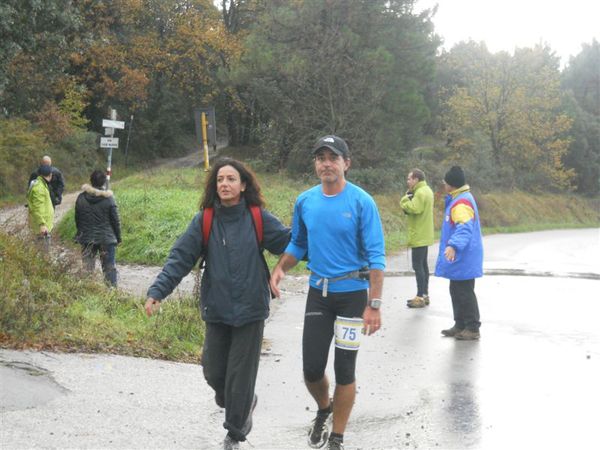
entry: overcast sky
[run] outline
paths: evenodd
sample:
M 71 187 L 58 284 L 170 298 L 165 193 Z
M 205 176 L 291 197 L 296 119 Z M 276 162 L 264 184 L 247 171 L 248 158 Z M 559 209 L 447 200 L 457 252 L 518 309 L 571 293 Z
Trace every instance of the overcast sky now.
M 563 67 L 567 64 L 570 56 L 580 53 L 582 43 L 591 43 L 593 38 L 600 42 L 600 0 L 416 0 L 415 13 L 439 4 L 438 13 L 433 17 L 436 33 L 444 39 L 443 48 L 449 49 L 455 44 L 464 40 L 484 41 L 491 52 L 504 50 L 513 54 L 515 47 L 532 47 L 538 43 L 545 43 L 560 56 Z

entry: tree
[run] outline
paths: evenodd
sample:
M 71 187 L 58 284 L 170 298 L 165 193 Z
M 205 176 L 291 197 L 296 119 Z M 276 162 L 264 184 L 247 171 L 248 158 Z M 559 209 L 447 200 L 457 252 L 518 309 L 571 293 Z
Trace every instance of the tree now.
M 132 147 L 142 149 L 146 155 L 179 152 L 187 145 L 181 138 L 193 134 L 192 109 L 204 103 L 213 103 L 223 92 L 217 74 L 225 61 L 239 53 L 239 48 L 224 29 L 219 13 L 210 0 L 123 0 L 119 2 L 105 2 L 97 0 L 79 0 L 92 36 L 89 48 L 72 56 L 73 70 L 92 95 L 91 104 L 95 106 L 88 112 L 97 130 L 109 106 L 117 109 L 125 118 L 134 113 L 136 117 L 137 131 L 132 139 Z
M 453 153 L 452 160 L 474 165 L 480 157 L 480 147 L 477 143 L 477 136 L 482 135 L 487 137 L 497 178 L 506 185 L 523 188 L 563 188 L 568 186 L 573 173 L 564 167 L 562 161 L 569 144 L 568 133 L 572 122 L 562 111 L 558 59 L 548 47 L 537 46 L 532 49 L 517 49 L 512 56 L 504 52 L 490 54 L 483 44 L 469 42 L 458 45 L 443 57 L 443 64 L 448 66 L 447 73 L 461 74 L 462 81 L 460 85 L 449 87 L 443 115 L 444 130 Z
M 256 126 L 255 99 L 245 102 L 241 99 L 252 98 L 248 85 L 233 82 L 230 77 L 232 66 L 238 62 L 242 52 L 240 51 L 235 58 L 229 58 L 225 60 L 220 75 L 223 88 L 223 95 L 221 96 L 222 108 L 225 112 L 229 144 L 234 146 L 256 143 L 256 133 L 252 132 Z M 239 45 L 240 50 L 242 50 L 241 41 L 247 36 L 248 31 L 264 11 L 265 7 L 265 0 L 221 0 L 221 9 L 224 25 L 231 38 Z
M 567 92 L 566 109 L 574 121 L 573 130 L 573 139 L 568 152 L 564 159 L 566 166 L 572 168 L 577 172 L 575 183 L 579 192 L 595 195 L 600 192 L 600 44 L 594 39 L 591 44 L 584 44 L 580 53 L 570 60 L 569 66 L 564 70 L 562 78 L 562 86 Z
M 16 115 L 25 114 L 38 109 L 48 100 L 53 100 L 57 90 L 57 86 L 67 75 L 69 48 L 78 45 L 77 38 L 82 20 L 77 10 L 71 3 L 58 0 L 4 0 L 0 5 L 0 83 L 0 107 L 5 115 Z
M 17 118 L 0 118 L 0 158 L 3 162 L 0 166 L 0 197 L 24 192 L 31 169 L 38 164 L 40 152 L 47 147 L 43 135 L 39 130 L 34 130 L 30 123 L 23 119 Z
M 265 0 L 221 0 L 221 8 L 224 26 L 230 33 L 235 34 L 241 33 L 249 29 L 264 8 Z
M 412 14 L 413 1 L 375 1 L 310 0 L 302 2 L 267 2 L 265 10 L 246 40 L 242 59 L 232 72 L 232 79 L 239 85 L 247 86 L 249 95 L 242 99 L 247 105 L 254 105 L 257 122 L 256 132 L 261 138 L 265 157 L 276 166 L 302 170 L 307 167 L 306 151 L 320 134 L 335 133 L 345 137 L 351 143 L 354 164 L 359 167 L 383 167 L 392 160 L 398 159 L 417 139 L 429 114 L 423 96 L 425 84 L 433 77 L 434 56 L 439 41 L 432 35 L 432 26 L 427 13 L 419 16 Z

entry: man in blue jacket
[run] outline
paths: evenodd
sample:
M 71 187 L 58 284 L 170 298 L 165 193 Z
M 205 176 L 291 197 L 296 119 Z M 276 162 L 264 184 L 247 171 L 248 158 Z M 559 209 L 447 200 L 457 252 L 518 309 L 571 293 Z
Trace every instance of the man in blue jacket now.
M 381 327 L 381 300 L 385 262 L 383 230 L 377 207 L 372 197 L 362 189 L 346 180 L 345 175 L 350 166 L 350 157 L 347 143 L 339 137 L 330 135 L 320 138 L 313 150 L 315 168 L 320 184 L 300 194 L 295 204 L 292 226 L 292 239 L 272 273 L 271 284 L 274 293 L 279 296 L 278 284 L 289 269 L 306 256 L 311 274 L 309 281 L 310 287 L 307 298 L 303 334 L 303 370 L 307 389 L 316 402 L 319 409 L 309 432 L 308 443 L 312 448 L 321 448 L 327 443 L 329 450 L 343 449 L 343 435 L 353 406 L 356 393 L 355 368 L 361 332 L 370 335 Z M 335 335 L 335 360 L 334 364 L 336 383 L 332 403 L 329 394 L 329 381 L 325 373 L 330 345 Z M 326 422 L 331 414 L 333 418 L 332 432 L 329 436 Z
M 474 291 L 475 279 L 483 275 L 483 249 L 479 214 L 476 202 L 470 191 L 470 187 L 465 182 L 465 176 L 461 167 L 453 166 L 446 174 L 444 178 L 444 187 L 446 192 L 444 220 L 442 226 L 438 257 L 436 265 L 435 275 L 446 278 L 450 280 L 450 289 L 455 325 L 449 329 L 441 330 L 444 336 L 453 337 L 459 340 L 476 340 L 480 338 L 480 318 L 477 298 Z

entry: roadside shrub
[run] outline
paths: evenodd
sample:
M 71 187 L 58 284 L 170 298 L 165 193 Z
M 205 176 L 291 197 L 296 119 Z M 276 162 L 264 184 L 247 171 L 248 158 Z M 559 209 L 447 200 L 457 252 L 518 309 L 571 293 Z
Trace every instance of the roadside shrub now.
M 53 123 L 47 116 L 48 121 L 43 127 L 39 127 L 23 119 L 0 119 L 0 181 L 0 200 L 17 199 L 22 202 L 27 192 L 27 182 L 32 171 L 36 169 L 42 156 L 46 154 L 51 155 L 53 164 L 60 169 L 64 176 L 67 190 L 77 189 L 82 181 L 86 181 L 93 169 L 105 166 L 105 154 L 99 150 L 96 141 L 97 137 L 96 133 L 69 126 L 67 119 Z M 55 111 L 59 116 L 61 111 Z
M 34 129 L 30 123 L 23 119 L 0 119 L 0 162 L 0 197 L 14 196 L 22 194 L 24 198 L 30 173 L 36 167 L 40 157 L 47 147 L 45 143 L 43 134 L 39 131 Z
M 143 306 L 144 299 L 135 298 L 119 290 L 110 288 L 79 270 L 79 253 L 71 257 L 50 258 L 38 252 L 35 246 L 0 232 L 0 284 L 3 290 L 0 300 L 0 347 L 50 349 L 64 351 L 95 351 L 160 358 L 191 362 L 197 362 L 204 337 L 204 326 L 199 314 L 196 301 L 190 297 L 171 300 L 162 305 L 162 313 L 147 319 Z
M 352 182 L 358 185 L 370 193 L 385 193 L 405 191 L 405 182 L 406 174 L 400 169 L 376 168 L 360 168 L 362 169 L 351 168 L 346 177 Z

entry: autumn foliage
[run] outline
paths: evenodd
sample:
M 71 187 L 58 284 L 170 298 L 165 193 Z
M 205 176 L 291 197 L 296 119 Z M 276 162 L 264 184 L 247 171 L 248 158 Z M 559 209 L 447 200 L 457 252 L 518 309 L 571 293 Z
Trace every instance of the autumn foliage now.
M 563 70 L 555 53 L 546 46 L 516 49 L 513 54 L 489 52 L 483 43 L 463 42 L 439 54 L 440 38 L 435 33 L 432 11 L 416 12 L 415 0 L 352 2 L 344 0 L 272 1 L 258 0 L 202 0 L 119 0 L 29 1 L 7 0 L 0 9 L 0 107 L 5 120 L 24 119 L 58 155 L 69 145 L 64 158 L 67 162 L 80 146 L 89 157 L 92 138 L 84 133 L 100 134 L 109 109 L 116 109 L 120 120 L 127 122 L 131 157 L 138 161 L 186 153 L 195 148 L 193 110 L 210 104 L 216 108 L 218 135 L 232 145 L 258 149 L 260 164 L 266 168 L 299 172 L 311 170 L 304 153 L 319 135 L 336 132 L 347 138 L 353 151 L 353 179 L 372 189 L 403 189 L 403 174 L 416 164 L 437 177 L 450 164 L 462 164 L 472 176 L 471 180 L 485 189 L 572 190 L 594 195 L 600 191 L 600 126 L 598 66 L 600 47 L 595 40 Z

